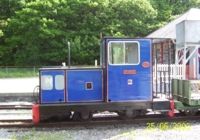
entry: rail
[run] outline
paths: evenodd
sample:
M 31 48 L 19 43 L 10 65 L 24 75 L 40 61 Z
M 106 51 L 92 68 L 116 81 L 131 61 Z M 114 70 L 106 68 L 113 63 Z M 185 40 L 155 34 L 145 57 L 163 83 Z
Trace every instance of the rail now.
M 12 109 L 17 110 L 21 109 L 26 110 L 27 109 L 28 110 L 32 109 L 32 105 L 0 105 L 0 110 L 14 110 Z
M 195 120 L 199 120 L 200 118 L 200 116 L 181 116 L 179 115 L 173 118 L 170 118 L 162 115 L 156 114 L 158 115 L 152 115 L 142 116 L 132 119 L 127 119 L 123 120 L 118 117 L 106 118 L 97 118 L 92 120 L 82 121 L 61 121 L 47 122 L 43 122 L 37 125 L 34 125 L 31 120 L 19 120 L 5 121 L 1 121 L 0 119 L 0 127 L 3 128 L 11 128 L 15 127 L 20 128 L 53 128 L 72 127 L 83 126 L 85 127 L 90 126 L 107 125 L 126 124 L 142 124 L 152 122 L 174 122 Z

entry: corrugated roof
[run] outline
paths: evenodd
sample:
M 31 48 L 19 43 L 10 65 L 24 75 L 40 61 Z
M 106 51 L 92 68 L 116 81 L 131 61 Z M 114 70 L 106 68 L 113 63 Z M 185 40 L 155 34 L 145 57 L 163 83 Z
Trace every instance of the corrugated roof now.
M 194 8 L 192 8 L 185 13 L 181 15 L 177 18 L 173 20 L 164 26 L 157 30 L 147 36 L 149 38 L 167 38 L 176 39 L 176 24 L 177 24 L 185 20 L 200 20 L 200 9 Z

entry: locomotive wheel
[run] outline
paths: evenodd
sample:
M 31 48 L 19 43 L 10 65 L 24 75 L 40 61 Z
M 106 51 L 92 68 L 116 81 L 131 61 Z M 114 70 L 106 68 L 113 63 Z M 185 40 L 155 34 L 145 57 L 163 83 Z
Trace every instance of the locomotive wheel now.
M 119 111 L 117 112 L 120 118 L 122 119 L 126 119 L 126 115 L 125 111 Z
M 71 118 L 72 114 L 71 112 L 66 112 L 64 116 L 66 120 L 69 120 Z
M 134 118 L 140 115 L 140 113 L 143 113 L 139 110 L 126 110 L 126 117 L 130 118 Z
M 185 111 L 183 110 L 179 110 L 179 113 L 183 115 L 185 114 Z
M 196 115 L 197 111 L 191 110 L 186 110 L 185 113 L 185 115 L 189 116 L 193 116 Z
M 71 116 L 71 112 L 63 112 L 62 114 L 55 116 L 54 117 L 55 120 L 60 121 L 69 120 Z
M 143 113 L 142 110 L 134 110 L 133 113 L 132 117 L 134 118 L 142 114 Z
M 138 115 L 138 111 L 134 110 L 126 110 L 126 117 L 129 118 L 133 118 L 137 116 Z
M 144 116 L 147 112 L 146 110 L 140 110 L 138 111 L 140 116 Z
M 76 121 L 80 121 L 81 119 L 81 113 L 79 112 L 74 112 L 73 117 L 72 115 L 72 120 Z
M 81 119 L 86 120 L 87 120 L 92 117 L 90 115 L 91 113 L 87 111 L 83 111 L 85 112 L 81 112 Z
M 133 115 L 133 111 L 131 110 L 126 110 L 125 115 L 126 113 L 126 117 L 131 118 Z

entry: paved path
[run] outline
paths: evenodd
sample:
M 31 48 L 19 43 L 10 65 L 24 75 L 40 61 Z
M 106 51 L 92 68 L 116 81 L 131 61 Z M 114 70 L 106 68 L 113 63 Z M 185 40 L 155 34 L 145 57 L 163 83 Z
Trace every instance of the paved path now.
M 29 78 L 8 78 L 0 79 L 0 94 L 5 94 L 9 93 L 7 94 L 23 93 L 33 93 L 34 88 L 38 85 L 39 85 L 39 81 L 38 77 L 33 77 Z

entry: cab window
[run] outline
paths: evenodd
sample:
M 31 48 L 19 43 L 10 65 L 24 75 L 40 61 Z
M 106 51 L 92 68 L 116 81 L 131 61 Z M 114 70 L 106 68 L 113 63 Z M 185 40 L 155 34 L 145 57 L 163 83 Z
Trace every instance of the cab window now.
M 53 77 L 50 75 L 45 75 L 41 76 L 41 89 L 44 90 L 52 90 L 53 88 Z
M 119 64 L 117 65 L 126 64 L 139 64 L 139 51 L 140 53 L 139 47 L 139 43 L 135 41 L 111 41 L 108 46 L 109 46 L 109 64 L 116 64 L 114 65 Z
M 56 75 L 55 78 L 55 89 L 58 90 L 64 90 L 64 76 L 62 75 Z

